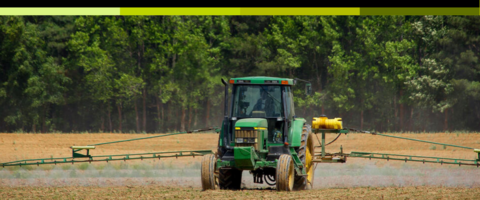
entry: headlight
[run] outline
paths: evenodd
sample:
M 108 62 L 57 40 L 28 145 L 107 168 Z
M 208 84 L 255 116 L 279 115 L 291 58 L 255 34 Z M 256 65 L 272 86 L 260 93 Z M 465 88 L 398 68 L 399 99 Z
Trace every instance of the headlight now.
M 256 141 L 255 142 L 256 138 L 248 138 L 248 143 L 255 143 Z
M 243 138 L 236 138 L 236 143 L 243 143 Z

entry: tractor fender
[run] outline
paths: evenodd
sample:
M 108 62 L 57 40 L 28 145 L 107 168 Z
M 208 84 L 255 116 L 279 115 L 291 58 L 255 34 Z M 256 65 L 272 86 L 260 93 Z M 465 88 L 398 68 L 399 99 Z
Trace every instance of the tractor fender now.
M 306 121 L 304 118 L 296 118 L 292 121 L 292 125 L 290 127 L 288 139 L 291 147 L 300 147 L 301 145 L 301 139 L 304 123 L 305 125 Z

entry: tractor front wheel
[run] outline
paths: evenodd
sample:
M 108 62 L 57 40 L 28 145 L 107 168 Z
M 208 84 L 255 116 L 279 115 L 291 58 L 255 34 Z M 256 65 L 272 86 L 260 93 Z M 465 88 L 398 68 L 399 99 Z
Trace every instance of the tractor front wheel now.
M 313 137 L 310 126 L 305 125 L 303 128 L 301 144 L 301 146 L 297 151 L 297 153 L 301 161 L 305 168 L 308 175 L 309 176 L 295 176 L 294 186 L 294 190 L 305 190 L 312 189 L 313 185 L 314 171 L 314 165 L 312 161 L 314 152 Z
M 287 154 L 284 154 L 279 157 L 277 164 L 276 175 L 276 189 L 279 191 L 291 191 L 293 190 L 294 180 L 294 164 L 291 156 Z
M 210 190 L 215 190 L 217 183 L 215 174 L 216 166 L 216 162 L 215 155 L 213 154 L 207 154 L 209 155 L 205 155 L 202 159 L 201 172 L 202 190 L 207 190 L 212 189 Z

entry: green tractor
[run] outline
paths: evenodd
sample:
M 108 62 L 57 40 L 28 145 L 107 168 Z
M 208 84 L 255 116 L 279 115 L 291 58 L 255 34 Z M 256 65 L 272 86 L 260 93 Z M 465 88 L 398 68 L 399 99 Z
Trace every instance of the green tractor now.
M 313 188 L 314 168 L 312 160 L 314 151 L 313 138 L 310 126 L 304 118 L 300 118 L 295 115 L 292 87 L 296 84 L 297 80 L 284 78 L 268 77 L 244 77 L 230 79 L 228 83 L 222 79 L 225 89 L 225 115 L 219 136 L 217 153 L 204 156 L 202 161 L 201 172 L 202 186 L 204 190 L 217 188 L 224 189 L 241 189 L 242 170 L 249 170 L 254 179 L 254 183 L 266 183 L 272 186 L 276 186 L 277 190 L 282 191 L 303 190 Z M 228 112 L 228 86 L 233 84 L 230 112 Z M 306 94 L 311 94 L 311 84 L 306 83 Z

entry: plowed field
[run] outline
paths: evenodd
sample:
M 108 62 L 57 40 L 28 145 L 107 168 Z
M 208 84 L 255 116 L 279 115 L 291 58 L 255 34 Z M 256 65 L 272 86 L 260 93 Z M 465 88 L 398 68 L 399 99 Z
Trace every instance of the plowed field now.
M 315 171 L 314 190 L 289 193 L 278 193 L 266 184 L 253 184 L 251 175 L 247 172 L 243 173 L 242 185 L 245 189 L 241 191 L 201 191 L 200 176 L 200 157 L 188 158 L 118 162 L 48 166 L 30 167 L 23 168 L 9 167 L 0 170 L 0 196 L 10 198 L 82 198 L 98 199 L 103 198 L 140 198 L 195 199 L 202 198 L 233 199 L 255 199 L 259 198 L 274 199 L 306 199 L 384 198 L 403 199 L 407 198 L 426 199 L 449 199 L 466 198 L 476 199 L 480 197 L 480 169 L 469 166 L 452 166 L 393 161 L 350 158 L 344 164 L 318 164 Z M 72 156 L 70 146 L 81 145 L 150 136 L 142 134 L 0 134 L 0 163 L 21 159 L 60 157 Z M 333 145 L 326 146 L 328 152 L 338 152 L 341 144 L 345 153 L 353 151 L 418 155 L 472 159 L 476 158 L 476 154 L 471 150 L 442 146 L 365 134 L 342 135 Z M 215 150 L 219 135 L 214 134 L 189 134 L 99 146 L 91 151 L 91 155 L 115 154 L 183 150 Z M 399 136 L 480 148 L 480 133 L 426 133 L 424 134 L 392 134 Z M 327 142 L 334 138 L 336 134 L 327 134 Z

